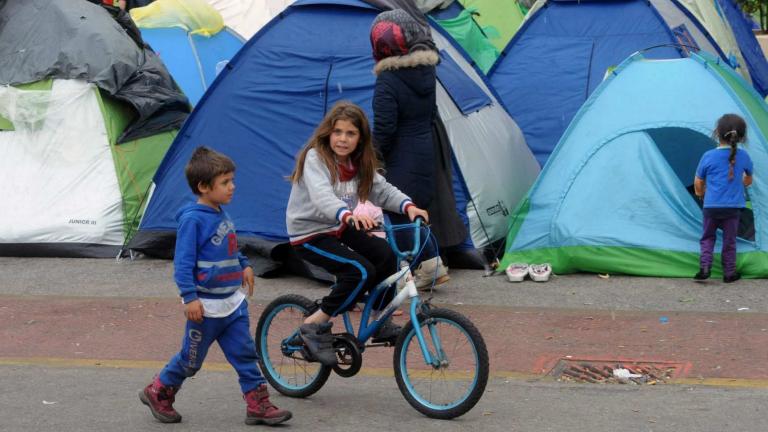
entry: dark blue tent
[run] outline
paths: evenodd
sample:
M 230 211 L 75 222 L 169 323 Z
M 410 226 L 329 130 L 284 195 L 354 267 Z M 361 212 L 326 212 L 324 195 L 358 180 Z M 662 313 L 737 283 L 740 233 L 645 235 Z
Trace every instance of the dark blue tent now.
M 168 255 L 172 250 L 176 225 L 174 214 L 184 203 L 194 200 L 184 177 L 184 167 L 195 147 L 205 145 L 229 155 L 236 163 L 237 196 L 227 208 L 238 229 L 239 238 L 267 258 L 282 260 L 280 245 L 286 245 L 285 211 L 291 185 L 285 178 L 292 172 L 295 157 L 328 109 L 339 100 L 349 100 L 362 106 L 370 116 L 374 82 L 373 63 L 368 35 L 371 23 L 379 10 L 359 0 L 300 0 L 289 7 L 251 38 L 228 64 L 205 94 L 177 137 L 154 178 L 155 188 L 137 234 L 130 243 L 130 248 L 158 255 Z M 453 157 L 457 209 L 470 234 L 466 244 L 473 251 L 503 240 L 506 234 L 509 213 L 524 195 L 538 173 L 538 166 L 524 142 L 521 132 L 477 71 L 473 69 L 453 43 L 433 27 L 433 34 L 442 59 L 438 69 L 438 110 Z
M 768 94 L 768 62 L 753 32 L 754 21 L 745 16 L 734 0 L 717 0 L 736 38 L 739 47 L 746 63 L 752 82 L 754 88 L 764 97 Z
M 647 58 L 678 58 L 685 55 L 687 50 L 698 48 L 725 57 L 719 47 L 695 18 L 674 0 L 551 0 L 531 10 L 531 15 L 505 49 L 488 75 L 503 102 L 523 131 L 529 146 L 540 163 L 544 164 L 577 111 L 602 81 L 607 72 L 635 52 L 654 47 L 663 46 L 646 52 Z M 671 47 L 672 43 L 686 47 Z

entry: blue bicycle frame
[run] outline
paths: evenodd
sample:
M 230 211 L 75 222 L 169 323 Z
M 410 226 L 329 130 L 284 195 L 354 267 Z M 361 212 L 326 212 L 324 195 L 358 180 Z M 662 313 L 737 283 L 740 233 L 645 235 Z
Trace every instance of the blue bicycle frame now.
M 414 223 L 397 225 L 383 225 L 390 246 L 402 266 L 400 270 L 379 283 L 370 294 L 363 297 L 364 307 L 359 328 L 356 335 L 348 311 L 342 314 L 345 327 L 347 332 L 357 337 L 363 351 L 365 342 L 383 325 L 406 298 L 411 298 L 410 315 L 425 363 L 436 368 L 440 366 L 446 359 L 439 337 L 433 325 L 429 325 L 430 338 L 436 351 L 433 356 L 427 348 L 426 341 L 418 317 L 418 312 L 422 304 L 417 290 L 413 280 L 410 267 L 406 264 L 406 259 L 410 257 L 417 258 L 424 246 L 420 242 L 422 223 L 418 217 Z M 405 278 L 405 285 L 382 311 L 378 319 L 369 322 L 376 301 L 401 278 Z M 394 231 L 414 229 L 414 245 L 411 250 L 401 251 L 395 241 Z M 298 333 L 298 329 L 294 334 L 284 340 L 282 345 L 284 352 L 299 351 L 303 348 L 290 346 L 287 341 L 292 339 Z

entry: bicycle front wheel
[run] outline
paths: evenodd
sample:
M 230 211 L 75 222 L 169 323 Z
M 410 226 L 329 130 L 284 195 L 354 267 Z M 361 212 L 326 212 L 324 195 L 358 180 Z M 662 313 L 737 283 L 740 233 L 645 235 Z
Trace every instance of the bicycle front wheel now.
M 287 396 L 303 398 L 317 392 L 327 380 L 331 372 L 331 368 L 316 362 L 308 362 L 299 351 L 286 349 L 284 342 L 298 331 L 305 318 L 314 307 L 314 303 L 305 297 L 297 295 L 285 295 L 277 298 L 266 307 L 259 320 L 256 331 L 255 339 L 259 356 L 259 364 L 266 379 L 277 391 Z
M 470 320 L 457 312 L 445 309 L 432 309 L 420 316 L 420 328 L 428 351 L 435 360 L 432 364 L 426 364 L 413 322 L 409 322 L 400 334 L 394 354 L 394 369 L 398 387 L 411 406 L 428 417 L 439 419 L 450 419 L 463 415 L 475 406 L 484 392 L 488 380 L 489 366 L 487 350 L 482 336 Z

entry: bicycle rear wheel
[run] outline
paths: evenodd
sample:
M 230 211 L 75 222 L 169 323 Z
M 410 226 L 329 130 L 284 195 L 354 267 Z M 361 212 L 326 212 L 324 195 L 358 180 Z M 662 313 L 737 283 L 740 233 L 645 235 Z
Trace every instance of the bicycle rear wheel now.
M 283 342 L 296 333 L 306 317 L 314 307 L 314 303 L 305 297 L 297 295 L 285 295 L 277 298 L 266 307 L 259 320 L 256 331 L 255 339 L 259 356 L 259 362 L 262 372 L 269 383 L 279 392 L 287 396 L 303 398 L 317 392 L 327 380 L 331 372 L 331 368 L 324 366 L 319 363 L 306 361 L 299 351 L 289 352 L 284 351 Z
M 429 365 L 425 363 L 413 322 L 409 322 L 402 331 L 397 343 L 394 355 L 394 370 L 399 389 L 411 406 L 428 417 L 439 419 L 450 419 L 463 415 L 475 406 L 483 394 L 488 380 L 489 368 L 487 349 L 480 333 L 470 320 L 457 312 L 445 309 L 432 309 L 420 316 L 420 326 L 429 354 L 438 360 L 439 365 Z

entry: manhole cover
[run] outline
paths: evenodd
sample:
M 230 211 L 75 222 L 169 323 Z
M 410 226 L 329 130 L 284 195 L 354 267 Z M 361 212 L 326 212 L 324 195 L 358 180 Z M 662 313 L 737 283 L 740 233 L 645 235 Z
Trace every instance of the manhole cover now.
M 608 383 L 617 384 L 644 384 L 651 385 L 665 383 L 681 374 L 685 365 L 681 363 L 670 362 L 599 360 L 575 359 L 560 359 L 548 374 L 564 382 Z

